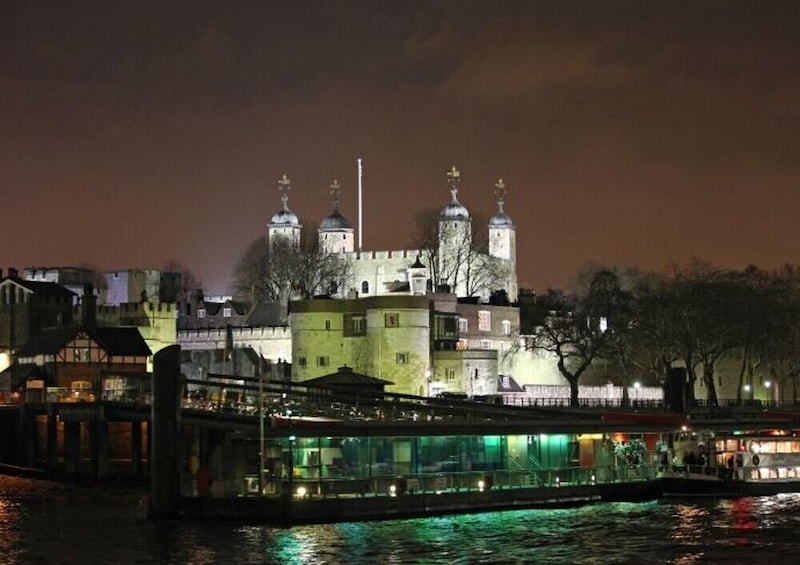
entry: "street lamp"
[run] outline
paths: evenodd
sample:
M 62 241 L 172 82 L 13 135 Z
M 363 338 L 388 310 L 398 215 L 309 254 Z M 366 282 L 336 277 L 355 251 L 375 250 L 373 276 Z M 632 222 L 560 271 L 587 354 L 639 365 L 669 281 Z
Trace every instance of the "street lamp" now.
M 425 376 L 427 391 L 427 396 L 430 397 L 431 395 L 431 390 L 432 372 L 430 368 L 426 368 L 425 372 Z
M 636 399 L 638 405 L 641 396 L 640 391 L 641 387 L 641 383 L 639 381 L 635 381 L 637 382 L 634 382 L 634 386 L 636 393 Z
M 771 404 L 773 400 L 772 392 L 771 387 L 772 384 L 770 380 L 765 380 L 764 385 L 767 390 L 767 400 L 769 404 Z

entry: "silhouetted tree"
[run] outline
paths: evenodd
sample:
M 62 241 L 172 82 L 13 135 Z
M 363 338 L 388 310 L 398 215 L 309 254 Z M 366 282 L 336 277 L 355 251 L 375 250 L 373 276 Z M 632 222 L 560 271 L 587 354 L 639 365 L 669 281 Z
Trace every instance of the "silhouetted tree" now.
M 319 295 L 331 295 L 339 292 L 343 289 L 352 272 L 350 262 L 339 254 L 326 253 L 320 249 L 317 238 L 309 236 L 303 237 L 299 245 L 288 238 L 277 237 L 270 243 L 267 237 L 261 236 L 252 241 L 243 252 L 234 268 L 233 277 L 235 294 L 242 299 L 276 301 L 286 304 L 290 298 L 309 298 Z
M 581 377 L 594 360 L 608 354 L 608 349 L 614 337 L 615 324 L 626 325 L 628 321 L 627 298 L 620 286 L 618 276 L 610 270 L 601 270 L 593 275 L 589 287 L 579 294 L 567 294 L 551 293 L 548 297 L 550 310 L 543 322 L 526 341 L 526 348 L 548 352 L 555 355 L 559 371 L 570 385 L 570 402 L 572 406 L 579 406 L 578 392 Z
M 442 284 L 447 285 L 455 292 L 457 288 L 463 288 L 466 296 L 480 296 L 487 297 L 494 291 L 502 287 L 504 278 L 507 274 L 505 268 L 500 260 L 489 255 L 489 247 L 487 221 L 479 216 L 473 216 L 469 231 L 440 232 L 440 219 L 438 210 L 428 208 L 421 211 L 415 217 L 415 228 L 410 245 L 421 252 L 423 262 L 429 267 L 433 284 L 437 285 Z

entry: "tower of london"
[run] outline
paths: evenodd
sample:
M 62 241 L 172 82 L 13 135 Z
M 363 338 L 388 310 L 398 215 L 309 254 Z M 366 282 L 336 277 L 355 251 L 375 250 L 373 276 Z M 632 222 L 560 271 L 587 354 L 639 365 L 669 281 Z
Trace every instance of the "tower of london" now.
M 453 166 L 447 173 L 447 185 L 451 194 L 449 202 L 439 211 L 438 218 L 436 249 L 424 249 L 384 251 L 357 251 L 355 243 L 355 230 L 352 224 L 339 210 L 341 188 L 337 180 L 329 186 L 333 202 L 333 211 L 321 221 L 317 231 L 319 249 L 327 253 L 339 254 L 351 263 L 351 275 L 344 287 L 336 290 L 337 297 L 364 297 L 397 294 L 423 295 L 444 288 L 448 289 L 459 297 L 473 297 L 485 302 L 494 291 L 505 291 L 510 302 L 517 301 L 518 288 L 516 266 L 516 227 L 505 209 L 506 184 L 500 178 L 493 188 L 497 199 L 497 210 L 488 223 L 488 251 L 477 249 L 473 241 L 473 219 L 468 210 L 459 200 L 458 195 L 461 185 L 461 172 Z M 268 225 L 268 240 L 273 243 L 277 238 L 288 238 L 294 243 L 300 243 L 303 226 L 298 216 L 288 207 L 288 193 L 291 188 L 291 181 L 285 173 L 278 183 L 282 204 L 281 209 L 273 215 Z

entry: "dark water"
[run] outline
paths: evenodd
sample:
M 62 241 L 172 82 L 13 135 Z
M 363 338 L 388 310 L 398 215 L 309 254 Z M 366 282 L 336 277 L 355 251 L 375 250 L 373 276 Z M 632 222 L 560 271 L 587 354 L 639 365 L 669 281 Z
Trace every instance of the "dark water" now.
M 672 563 L 779 564 L 800 562 L 800 494 L 721 501 L 664 502 L 600 504 L 576 509 L 515 511 L 423 519 L 313 526 L 287 529 L 213 521 L 147 521 L 141 500 L 122 497 L 69 497 L 45 499 L 0 499 L 0 564 L 163 563 L 167 564 L 256 563 L 306 564 L 379 564 L 408 563 L 441 564 L 496 563 Z

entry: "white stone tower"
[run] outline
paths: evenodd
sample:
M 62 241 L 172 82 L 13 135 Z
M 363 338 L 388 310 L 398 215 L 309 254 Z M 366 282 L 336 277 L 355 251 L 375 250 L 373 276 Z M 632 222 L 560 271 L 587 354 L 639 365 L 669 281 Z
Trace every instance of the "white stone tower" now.
M 330 187 L 330 194 L 333 196 L 334 208 L 333 212 L 322 221 L 318 230 L 319 244 L 320 248 L 326 253 L 352 253 L 354 250 L 354 230 L 352 224 L 339 212 L 339 205 L 341 190 L 338 180 L 334 180 Z
M 504 287 L 509 295 L 509 300 L 513 302 L 517 301 L 518 285 L 516 271 L 516 229 L 510 217 L 505 213 L 504 209 L 506 190 L 506 186 L 502 178 L 497 180 L 494 193 L 497 197 L 498 212 L 490 218 L 488 226 L 489 232 L 489 255 L 503 261 L 504 281 Z
M 269 243 L 272 244 L 276 237 L 284 237 L 289 239 L 294 245 L 299 245 L 301 236 L 302 227 L 297 216 L 288 208 L 288 193 L 291 188 L 291 182 L 287 175 L 283 174 L 282 178 L 278 182 L 278 189 L 281 193 L 282 209 L 273 216 L 268 226 L 268 231 Z
M 446 284 L 451 287 L 451 291 L 460 296 L 467 295 L 465 276 L 465 271 L 471 257 L 472 249 L 472 221 L 467 208 L 458 201 L 457 195 L 461 181 L 460 172 L 454 165 L 447 173 L 451 197 L 450 203 L 441 210 L 439 217 L 439 251 L 438 280 L 434 284 Z

